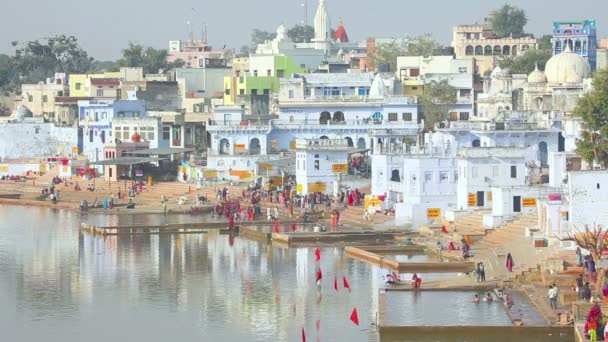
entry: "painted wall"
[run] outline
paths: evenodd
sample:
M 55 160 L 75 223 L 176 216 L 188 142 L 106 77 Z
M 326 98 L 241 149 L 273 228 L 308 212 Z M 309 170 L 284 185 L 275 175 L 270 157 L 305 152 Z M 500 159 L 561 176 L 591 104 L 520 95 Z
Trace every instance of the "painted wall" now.
M 72 148 L 78 145 L 78 132 L 77 128 L 69 127 L 57 127 L 50 123 L 43 123 L 39 124 L 29 123 L 4 123 L 0 125 L 0 158 L 5 159 L 30 158 L 42 156 L 69 155 L 72 153 Z
M 338 180 L 338 173 L 333 170 L 334 165 L 343 165 L 347 163 L 347 150 L 340 151 L 320 150 L 317 151 L 307 150 L 296 152 L 296 181 L 298 185 L 298 194 L 307 194 L 311 192 L 337 193 L 335 185 Z M 319 187 L 319 183 L 323 185 Z
M 592 227 L 594 223 L 600 224 L 605 227 L 608 220 L 608 171 L 603 170 L 601 171 L 585 171 L 569 172 L 568 175 L 569 208 L 570 222 L 572 228 L 584 229 L 585 225 Z

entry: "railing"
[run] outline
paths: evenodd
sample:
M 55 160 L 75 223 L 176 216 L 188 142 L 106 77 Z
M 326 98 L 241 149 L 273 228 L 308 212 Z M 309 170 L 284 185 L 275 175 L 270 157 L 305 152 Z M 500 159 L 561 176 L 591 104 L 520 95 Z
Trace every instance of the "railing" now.
M 351 95 L 347 96 L 339 95 L 332 96 L 331 94 L 327 96 L 308 96 L 303 98 L 297 98 L 279 97 L 279 107 L 283 103 L 287 104 L 298 103 L 315 103 L 334 102 L 338 103 L 342 102 L 349 103 L 387 103 L 410 104 L 417 104 L 417 98 L 398 95 L 388 95 L 381 98 L 372 98 L 367 95 Z
M 337 122 L 331 121 L 324 123 L 322 123 L 317 120 L 289 121 L 283 120 L 272 120 L 272 126 L 282 128 L 304 128 L 308 127 L 315 128 L 320 128 L 324 127 L 333 128 L 347 126 L 353 126 L 369 128 L 415 128 L 419 126 L 415 121 L 402 121 L 374 120 L 350 120 Z

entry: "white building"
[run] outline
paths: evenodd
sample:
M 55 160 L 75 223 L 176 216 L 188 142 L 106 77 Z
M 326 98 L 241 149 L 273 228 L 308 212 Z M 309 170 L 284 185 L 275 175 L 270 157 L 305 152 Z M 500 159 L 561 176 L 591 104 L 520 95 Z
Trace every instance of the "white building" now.
M 149 148 L 161 148 L 170 147 L 171 140 L 170 137 L 170 126 L 163 126 L 159 117 L 142 117 L 138 118 L 128 117 L 115 117 L 112 122 L 112 127 L 114 139 L 123 142 L 131 142 L 134 134 L 137 133 L 140 137 L 141 141 L 149 143 Z
M 298 194 L 305 194 L 317 192 L 338 194 L 340 191 L 340 178 L 348 173 L 348 154 L 352 149 L 344 139 L 298 139 L 296 142 L 296 174 L 297 190 Z
M 568 172 L 568 198 L 569 208 L 568 212 L 570 231 L 583 230 L 586 226 L 593 228 L 595 224 L 605 226 L 608 221 L 608 190 L 608 170 L 602 170 L 600 171 L 576 171 Z

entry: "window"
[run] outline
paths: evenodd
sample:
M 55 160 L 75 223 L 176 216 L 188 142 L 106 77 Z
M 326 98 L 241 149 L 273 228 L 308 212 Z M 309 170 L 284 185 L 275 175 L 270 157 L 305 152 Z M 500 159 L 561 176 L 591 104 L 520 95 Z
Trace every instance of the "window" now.
M 170 127 L 163 127 L 162 136 L 164 141 L 165 140 L 170 140 Z
M 81 90 L 81 83 L 76 83 L 75 86 L 76 91 L 77 90 Z
M 239 95 L 245 95 L 245 90 L 244 89 L 240 89 L 239 91 Z
M 104 90 L 102 89 L 97 89 L 96 93 L 98 97 L 103 97 L 104 93 Z
M 398 119 L 398 113 L 388 113 L 388 121 L 397 121 Z
M 510 170 L 511 176 L 511 178 L 517 178 L 517 167 L 515 166 L 511 166 Z
M 285 71 L 283 70 L 277 70 L 277 77 L 280 78 L 284 78 L 284 75 Z
M 407 113 L 402 113 L 402 117 L 403 121 L 412 121 L 412 113 L 410 112 L 405 112 Z
M 600 183 L 597 183 L 596 185 L 596 189 L 598 189 L 599 191 L 600 187 Z
M 102 130 L 100 136 L 102 143 L 105 144 L 105 130 Z
M 230 95 L 231 93 L 231 89 L 227 88 L 226 90 L 225 88 L 225 95 Z
M 320 162 L 319 160 L 315 160 L 314 163 L 314 170 L 319 170 L 320 168 Z
M 40 128 L 36 127 L 35 130 L 35 134 L 39 134 L 40 130 Z M 598 190 L 599 188 L 599 182 L 598 184 Z
M 251 91 L 251 95 L 257 95 L 258 94 L 257 89 L 252 89 Z
M 467 73 L 467 67 L 459 67 L 458 69 L 458 73 Z
M 42 98 L 42 102 L 44 103 L 48 102 L 48 97 L 47 95 L 43 95 Z
M 107 119 L 107 112 L 102 112 L 101 119 L 103 120 Z
M 448 172 L 440 172 L 440 181 L 441 183 L 448 182 L 448 177 L 449 179 Z
M 420 69 L 416 68 L 412 68 L 411 70 L 410 68 L 410 77 L 416 77 L 420 75 Z
M 499 168 L 498 166 L 494 166 L 493 169 L 493 177 L 498 177 L 499 175 Z
M 460 92 L 460 96 L 463 97 L 470 97 L 471 95 L 471 90 L 469 89 L 461 89 Z
M 450 112 L 450 120 L 453 121 L 457 121 L 458 117 L 458 113 L 456 112 Z
M 117 99 L 121 98 L 121 89 L 117 89 L 116 92 L 116 98 L 119 98 Z
M 256 77 L 258 76 L 258 71 L 256 70 L 255 69 L 253 74 L 255 78 Z
M 245 77 L 243 76 L 239 76 L 239 83 L 244 83 Z
M 268 77 L 272 76 L 272 70 L 268 69 L 267 71 L 267 75 Z
M 33 96 L 32 95 L 28 95 L 28 102 L 33 102 Z
M 414 90 L 418 90 L 418 87 L 416 86 L 412 86 L 411 89 Z
M 472 167 L 472 173 L 471 177 L 473 178 L 477 178 L 478 176 L 478 168 L 476 167 Z
M 294 90 L 289 90 L 289 95 L 287 96 L 291 99 L 295 97 L 295 93 Z
M 120 139 L 122 136 L 122 127 L 120 126 L 115 126 L 114 129 L 115 135 L 117 139 Z
M 93 130 L 90 130 L 89 133 L 89 140 L 92 144 L 93 140 Z
M 264 95 L 269 95 L 270 94 L 270 90 L 268 89 L 264 89 L 263 92 Z
M 147 140 L 154 140 L 155 138 L 155 131 L 154 127 L 147 127 Z
M 457 182 L 458 180 L 458 171 L 454 171 L 454 182 Z
M 469 120 L 469 112 L 461 112 L 458 114 L 460 114 L 459 116 L 461 121 L 465 121 Z

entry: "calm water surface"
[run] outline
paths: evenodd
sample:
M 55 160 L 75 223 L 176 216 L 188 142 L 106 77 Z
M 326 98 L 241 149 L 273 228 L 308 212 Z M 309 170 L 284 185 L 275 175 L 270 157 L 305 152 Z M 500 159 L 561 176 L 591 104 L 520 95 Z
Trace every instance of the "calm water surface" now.
M 79 233 L 80 213 L 41 208 L 0 206 L 0 332 L 4 341 L 169 341 L 301 341 L 300 330 L 304 325 L 309 340 L 334 341 L 377 341 L 379 336 L 370 325 L 376 318 L 378 288 L 383 286 L 381 276 L 384 272 L 371 265 L 348 258 L 338 249 L 322 248 L 321 266 L 324 276 L 321 293 L 314 284 L 316 268 L 313 249 L 284 249 L 212 232 L 201 235 L 141 235 L 130 237 L 96 237 Z M 135 223 L 166 223 L 163 215 L 142 216 L 89 216 L 85 221 L 105 225 Z M 352 288 L 351 294 L 343 290 L 341 280 L 339 293 L 332 287 L 335 275 L 346 275 Z M 170 216 L 170 222 L 191 222 L 206 219 L 201 217 Z M 348 320 L 354 307 L 358 309 L 361 326 L 357 327 Z M 316 332 L 316 320 L 320 320 L 320 332 Z

